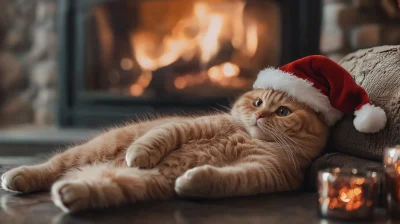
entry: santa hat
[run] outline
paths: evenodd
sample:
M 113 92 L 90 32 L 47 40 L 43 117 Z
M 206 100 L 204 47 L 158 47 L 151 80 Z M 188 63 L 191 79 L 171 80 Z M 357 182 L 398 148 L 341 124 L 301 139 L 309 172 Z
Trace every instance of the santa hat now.
M 323 114 L 328 125 L 332 126 L 345 114 L 354 112 L 355 118 L 353 122 L 356 129 L 361 132 L 370 133 L 377 132 L 384 128 L 387 120 L 384 110 L 372 104 L 366 92 L 363 88 L 356 84 L 352 77 L 346 70 L 336 63 L 326 57 L 318 55 L 312 55 L 292 62 L 277 69 L 269 68 L 262 70 L 259 74 L 253 86 L 256 89 L 274 89 L 285 93 L 301 102 L 306 104 L 319 113 Z

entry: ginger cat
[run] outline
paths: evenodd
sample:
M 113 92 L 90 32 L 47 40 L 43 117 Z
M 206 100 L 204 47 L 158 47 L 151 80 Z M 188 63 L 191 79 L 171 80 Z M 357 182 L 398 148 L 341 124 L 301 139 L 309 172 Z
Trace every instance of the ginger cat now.
M 272 90 L 258 89 L 246 93 L 237 100 L 229 114 L 225 113 L 198 117 L 173 117 L 133 124 L 111 130 L 84 144 L 74 147 L 56 155 L 46 162 L 39 165 L 18 167 L 7 172 L 1 176 L 3 190 L 26 193 L 51 189 L 53 202 L 65 212 L 75 212 L 87 209 L 113 206 L 147 200 L 160 200 L 169 199 L 175 196 L 188 197 L 216 197 L 239 196 L 298 189 L 303 181 L 304 170 L 318 155 L 325 145 L 328 133 L 328 127 L 322 117 L 307 106 L 280 92 Z

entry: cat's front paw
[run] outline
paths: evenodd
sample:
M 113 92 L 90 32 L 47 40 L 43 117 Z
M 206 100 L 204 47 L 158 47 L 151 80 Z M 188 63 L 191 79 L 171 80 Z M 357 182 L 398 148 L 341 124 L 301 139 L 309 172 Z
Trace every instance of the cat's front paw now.
M 51 195 L 52 193 L 52 199 L 55 205 L 59 207 L 63 211 L 67 213 L 71 213 L 81 211 L 89 207 L 89 196 L 90 194 L 89 189 L 85 182 L 80 180 L 64 180 L 55 183 L 52 188 Z
M 28 168 L 26 167 L 20 167 L 9 170 L 1 176 L 1 185 L 3 189 L 10 192 L 19 193 L 28 193 L 36 190 L 34 184 L 35 184 L 33 180 L 32 179 L 32 175 Z
M 153 150 L 143 145 L 138 145 L 134 143 L 127 149 L 126 156 L 126 161 L 128 166 L 131 167 L 148 168 L 152 168 L 159 162 L 160 158 L 160 156 L 157 150 Z
M 191 169 L 187 171 L 175 181 L 175 191 L 179 196 L 184 197 L 205 197 L 209 196 L 211 190 L 211 182 L 216 176 L 217 171 L 215 167 L 208 165 L 204 165 L 206 166 L 196 167 Z

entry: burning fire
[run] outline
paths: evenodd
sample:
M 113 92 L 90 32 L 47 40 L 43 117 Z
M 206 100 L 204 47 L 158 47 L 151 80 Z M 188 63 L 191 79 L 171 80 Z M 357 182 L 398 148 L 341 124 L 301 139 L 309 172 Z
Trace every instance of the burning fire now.
M 214 66 L 208 69 L 207 73 L 204 72 L 200 74 L 190 74 L 178 77 L 174 81 L 175 88 L 179 89 L 183 89 L 187 87 L 202 84 L 208 80 L 216 84 L 223 86 L 231 86 L 237 88 L 242 87 L 246 85 L 246 81 L 238 77 L 240 72 L 240 68 L 236 65 L 229 62 Z
M 195 2 L 193 6 L 193 11 L 191 16 L 181 19 L 173 28 L 169 34 L 160 37 L 156 34 L 143 31 L 133 33 L 131 37 L 132 45 L 132 51 L 138 64 L 145 75 L 146 82 L 140 84 L 140 78 L 131 86 L 130 91 L 133 96 L 141 95 L 147 87 L 151 81 L 153 72 L 163 67 L 168 66 L 181 60 L 184 63 L 196 59 L 201 63 L 202 68 L 208 67 L 211 60 L 217 56 L 224 44 L 230 43 L 235 50 L 240 52 L 249 57 L 254 56 L 257 50 L 258 42 L 257 24 L 249 22 L 245 25 L 244 20 L 244 9 L 245 3 L 238 1 L 229 1 L 209 4 L 202 2 Z M 209 81 L 215 84 L 224 86 L 241 87 L 246 84 L 244 80 L 239 77 L 240 73 L 240 69 L 238 65 L 228 61 L 212 67 L 205 72 L 200 72 L 197 74 L 188 74 L 174 78 L 174 88 L 181 89 Z M 120 66 L 125 70 L 131 68 L 131 63 L 125 60 Z

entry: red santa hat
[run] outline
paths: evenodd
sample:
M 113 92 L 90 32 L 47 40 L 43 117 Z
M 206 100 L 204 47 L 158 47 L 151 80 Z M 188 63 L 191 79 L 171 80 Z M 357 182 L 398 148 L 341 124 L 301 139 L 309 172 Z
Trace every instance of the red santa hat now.
M 262 70 L 259 74 L 253 86 L 256 89 L 274 89 L 285 93 L 301 102 L 306 104 L 319 113 L 323 114 L 328 125 L 331 126 L 341 119 L 343 114 L 354 113 L 355 117 L 353 122 L 356 129 L 361 132 L 370 133 L 377 132 L 384 128 L 387 120 L 384 110 L 372 104 L 365 90 L 360 86 L 356 84 L 352 77 L 346 70 L 336 63 L 326 57 L 318 55 L 312 55 L 292 62 L 277 69 L 269 68 Z

